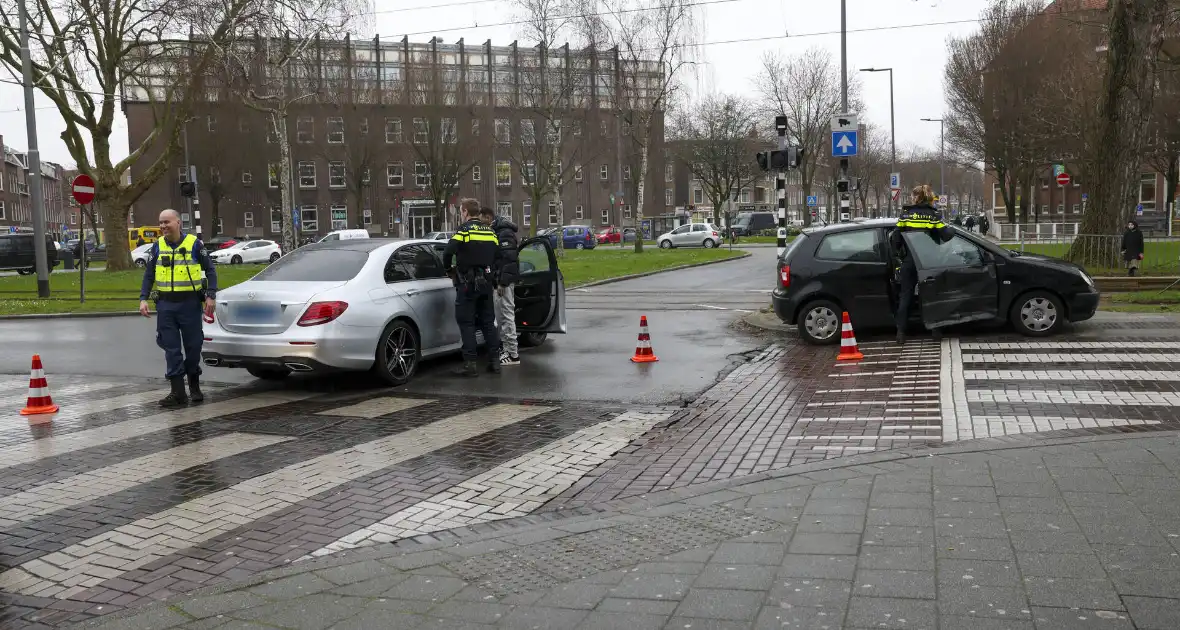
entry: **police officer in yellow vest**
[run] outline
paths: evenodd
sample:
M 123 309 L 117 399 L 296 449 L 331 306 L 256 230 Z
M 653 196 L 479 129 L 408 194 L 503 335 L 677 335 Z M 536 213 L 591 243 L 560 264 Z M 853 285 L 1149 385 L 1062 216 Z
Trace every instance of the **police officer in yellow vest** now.
M 171 408 L 204 401 L 199 382 L 203 336 L 202 311 L 212 317 L 217 283 L 215 267 L 199 239 L 194 234 L 186 234 L 181 230 L 180 215 L 168 208 L 159 215 L 159 224 L 162 234 L 149 253 L 141 287 L 139 312 L 145 317 L 150 317 L 148 299 L 150 295 L 156 302 L 157 318 L 157 344 L 164 350 L 167 363 L 166 377 L 170 380 L 171 392 L 159 402 L 162 407 Z M 189 392 L 184 389 L 187 375 Z
M 478 200 L 465 198 L 460 204 L 462 224 L 447 244 L 443 253 L 443 266 L 456 285 L 455 314 L 461 337 L 463 365 L 454 372 L 459 377 L 474 377 L 478 375 L 476 329 L 482 331 L 488 352 L 487 371 L 494 373 L 501 373 L 500 351 L 501 347 L 496 325 L 493 299 L 494 281 L 493 270 L 501 263 L 500 243 L 495 231 L 480 219 Z
M 903 236 L 903 232 L 919 231 L 925 232 L 938 243 L 950 240 L 954 235 L 953 230 L 944 223 L 941 213 L 934 205 L 934 193 L 929 185 L 920 185 L 913 188 L 911 193 L 912 204 L 903 207 L 903 213 L 898 217 L 895 230 L 890 235 L 891 247 L 900 259 L 898 286 L 898 305 L 895 318 L 897 330 L 897 343 L 904 343 L 910 308 L 918 281 L 916 265 Z M 940 330 L 934 330 L 936 338 L 940 335 Z

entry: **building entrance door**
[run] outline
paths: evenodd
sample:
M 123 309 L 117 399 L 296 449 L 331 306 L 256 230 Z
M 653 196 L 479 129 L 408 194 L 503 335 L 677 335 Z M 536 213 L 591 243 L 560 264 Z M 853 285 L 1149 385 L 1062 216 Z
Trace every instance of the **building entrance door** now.
M 412 217 L 413 222 L 412 237 L 417 238 L 423 237 L 427 234 L 434 231 L 434 217 L 429 215 L 424 216 L 416 216 Z

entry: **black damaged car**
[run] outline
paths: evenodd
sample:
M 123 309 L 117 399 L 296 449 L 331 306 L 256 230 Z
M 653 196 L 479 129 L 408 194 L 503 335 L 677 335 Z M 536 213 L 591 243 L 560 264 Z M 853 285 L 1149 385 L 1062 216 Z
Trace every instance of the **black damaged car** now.
M 974 234 L 954 227 L 955 238 L 940 244 L 926 232 L 906 232 L 904 236 L 917 265 L 919 282 L 910 324 L 921 323 L 930 329 L 973 322 L 992 323 L 1010 322 L 1018 332 L 1030 336 L 1048 336 L 1058 331 L 1067 322 L 1084 321 L 1094 316 L 1100 296 L 1091 277 L 1080 266 L 1058 259 L 1009 251 Z M 894 274 L 896 258 L 889 245 L 889 233 L 896 228 L 893 218 L 854 224 L 839 224 L 805 231 L 790 244 L 778 262 L 778 285 L 772 294 L 773 309 L 783 322 L 796 326 L 803 340 L 817 345 L 839 342 L 842 311 L 847 311 L 856 330 L 894 329 L 898 287 Z

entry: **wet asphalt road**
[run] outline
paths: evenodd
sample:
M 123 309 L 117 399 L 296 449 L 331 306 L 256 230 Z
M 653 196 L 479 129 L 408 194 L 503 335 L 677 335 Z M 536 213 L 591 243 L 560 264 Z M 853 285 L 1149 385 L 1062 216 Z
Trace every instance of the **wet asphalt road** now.
M 414 381 L 400 391 L 427 394 L 472 394 L 525 398 L 602 401 L 637 404 L 675 404 L 711 386 L 739 355 L 756 349 L 762 342 L 733 330 L 729 324 L 746 312 L 767 305 L 774 278 L 774 248 L 751 248 L 749 258 L 568 292 L 569 335 L 552 335 L 543 346 L 522 352 L 522 366 L 507 368 L 502 376 L 457 381 L 448 373 L 457 360 L 445 359 L 425 363 Z M 32 353 L 42 355 L 50 382 L 82 378 L 86 375 L 160 377 L 164 369 L 163 355 L 154 343 L 154 321 L 136 317 L 0 321 L 0 339 L 4 339 L 0 359 L 0 373 L 27 374 Z M 639 316 L 648 315 L 653 347 L 661 362 L 639 366 L 628 361 L 635 349 Z M 291 387 L 350 389 L 377 386 L 374 382 L 353 377 L 318 379 L 291 378 Z M 254 380 L 243 370 L 205 368 L 206 380 L 244 384 Z

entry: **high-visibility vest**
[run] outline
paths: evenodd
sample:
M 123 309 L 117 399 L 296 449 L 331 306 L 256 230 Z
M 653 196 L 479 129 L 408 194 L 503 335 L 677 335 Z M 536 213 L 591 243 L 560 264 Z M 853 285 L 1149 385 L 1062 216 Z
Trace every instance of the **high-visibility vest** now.
M 940 216 L 936 213 L 911 210 L 902 214 L 898 219 L 896 225 L 900 228 L 906 228 L 922 230 L 935 229 L 940 229 L 946 227 Z
M 197 239 L 195 235 L 189 233 L 175 249 L 162 237 L 158 240 L 159 254 L 155 262 L 155 288 L 161 292 L 194 292 L 202 289 L 204 277 L 202 266 L 197 262 L 193 252 Z

